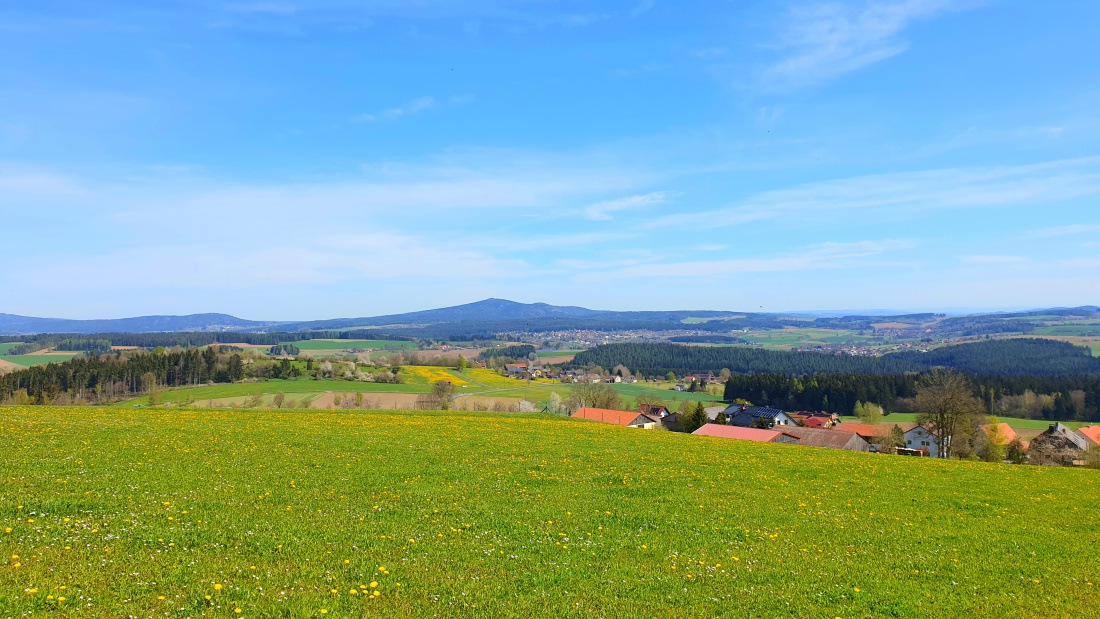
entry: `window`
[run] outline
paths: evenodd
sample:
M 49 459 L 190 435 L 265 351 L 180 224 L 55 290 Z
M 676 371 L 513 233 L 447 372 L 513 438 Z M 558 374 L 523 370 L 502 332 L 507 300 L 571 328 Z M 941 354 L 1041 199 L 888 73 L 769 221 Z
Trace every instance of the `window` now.
M 910 439 L 911 440 L 907 440 L 906 443 L 908 445 L 912 445 L 913 443 L 914 442 Z

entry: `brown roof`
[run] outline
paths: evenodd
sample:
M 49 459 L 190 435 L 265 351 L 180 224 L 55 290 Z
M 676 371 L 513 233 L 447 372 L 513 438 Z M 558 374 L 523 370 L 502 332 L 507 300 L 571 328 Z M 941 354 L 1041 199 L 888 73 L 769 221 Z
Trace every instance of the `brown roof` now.
M 871 424 L 843 421 L 834 427 L 834 431 L 839 431 L 855 433 L 863 437 L 888 436 L 894 424 L 887 423 Z
M 771 442 L 783 434 L 791 434 L 775 430 L 767 430 L 741 427 L 718 424 L 706 424 L 695 431 L 691 434 L 697 435 L 747 440 L 761 442 Z
M 859 435 L 853 432 L 834 429 L 822 429 L 806 427 L 791 428 L 789 433 L 799 437 L 801 445 L 817 447 L 840 449 L 847 447 L 852 438 Z M 861 437 L 855 442 L 866 444 L 866 440 Z
M 626 411 L 585 407 L 575 412 L 571 417 L 599 421 L 619 425 L 628 426 L 640 417 L 644 417 L 641 413 L 634 411 Z
M 1015 430 L 1008 424 L 1004 422 L 997 424 L 1006 445 L 1019 437 Z M 986 424 L 981 426 L 981 428 L 986 434 L 988 436 L 992 430 L 993 424 Z

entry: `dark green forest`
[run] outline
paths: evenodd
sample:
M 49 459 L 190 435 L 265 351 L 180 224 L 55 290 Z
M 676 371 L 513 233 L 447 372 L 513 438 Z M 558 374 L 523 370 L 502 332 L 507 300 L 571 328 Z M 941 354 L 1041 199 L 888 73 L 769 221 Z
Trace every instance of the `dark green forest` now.
M 599 366 L 606 368 L 623 365 L 642 375 L 663 375 L 670 371 L 682 375 L 704 372 L 718 372 L 724 369 L 743 374 L 768 373 L 796 376 L 823 374 L 894 374 L 925 371 L 935 367 L 945 367 L 976 375 L 1017 376 L 1052 376 L 1100 374 L 1100 359 L 1093 357 L 1087 348 L 1052 340 L 1028 338 L 1022 339 L 995 340 L 945 347 L 927 353 L 913 352 L 896 353 L 873 357 L 765 350 L 751 347 L 691 346 L 672 344 L 610 344 L 598 346 L 578 354 L 572 363 L 573 367 Z

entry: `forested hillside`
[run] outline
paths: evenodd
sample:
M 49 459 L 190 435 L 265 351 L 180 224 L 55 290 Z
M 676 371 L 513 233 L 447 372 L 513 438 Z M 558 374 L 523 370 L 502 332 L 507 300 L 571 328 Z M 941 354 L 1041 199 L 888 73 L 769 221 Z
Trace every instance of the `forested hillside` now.
M 771 373 L 796 376 L 820 374 L 892 374 L 923 371 L 936 367 L 947 367 L 977 375 L 1004 376 L 1051 376 L 1100 374 L 1100 359 L 1092 357 L 1088 349 L 1063 342 L 1031 338 L 1027 339 L 996 340 L 945 347 L 926 353 L 915 352 L 897 353 L 876 357 L 863 357 L 805 352 L 773 351 L 748 347 L 689 346 L 673 344 L 611 344 L 598 346 L 578 354 L 572 364 L 577 367 L 597 365 L 606 368 L 624 365 L 636 373 L 658 376 L 670 371 L 680 374 L 729 370 L 734 373 Z

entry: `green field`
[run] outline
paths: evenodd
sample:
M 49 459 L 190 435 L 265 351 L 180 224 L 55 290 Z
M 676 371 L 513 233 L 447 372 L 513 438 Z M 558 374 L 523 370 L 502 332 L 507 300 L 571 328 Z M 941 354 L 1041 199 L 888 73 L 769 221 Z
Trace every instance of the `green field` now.
M 27 367 L 67 361 L 81 354 L 73 351 L 72 353 L 67 353 L 44 355 L 6 355 L 0 356 L 0 360 L 7 361 Z
M 23 344 L 22 342 L 9 342 L 7 343 L 0 343 L 0 356 L 6 355 L 9 350 L 15 347 L 19 346 Z
M 304 340 L 292 342 L 285 342 L 281 344 L 295 346 L 304 352 L 311 351 L 336 351 L 359 348 L 364 349 L 368 348 L 392 350 L 409 350 L 416 349 L 416 345 L 412 342 L 406 341 L 384 340 L 340 340 L 336 341 L 322 340 Z
M 1100 336 L 1100 324 L 1079 324 L 1077 325 L 1058 325 L 1039 327 L 1035 329 L 1034 334 L 1039 335 L 1072 336 L 1089 337 L 1096 337 Z
M 168 390 L 159 394 L 160 403 L 176 405 L 190 401 L 205 402 L 240 398 L 258 394 L 271 396 L 282 391 L 287 397 L 299 398 L 305 396 L 314 398 L 325 392 L 350 393 L 420 394 L 430 392 L 432 383 L 441 380 L 450 380 L 455 385 L 457 394 L 510 398 L 524 398 L 537 403 L 547 403 L 555 392 L 564 400 L 568 398 L 573 385 L 547 381 L 523 381 L 503 376 L 492 370 L 471 368 L 460 374 L 454 369 L 437 366 L 404 366 L 399 374 L 405 382 L 398 384 L 326 379 L 322 380 L 304 379 L 222 384 Z M 695 402 L 720 403 L 721 396 L 713 396 L 703 392 L 692 393 L 671 391 L 672 382 L 655 383 L 617 384 L 610 385 L 625 398 L 633 400 L 641 396 L 661 399 L 669 403 L 688 401 Z M 114 406 L 125 408 L 149 404 L 148 395 L 126 400 Z
M 444 616 L 501 617 L 1088 617 L 1100 603 L 1100 564 L 1091 550 L 1100 540 L 1100 475 L 1097 471 L 939 461 L 707 438 L 538 416 L 476 414 L 174 411 L 0 407 L 0 557 L 0 616 L 415 617 Z
M 758 344 L 767 349 L 778 350 L 787 350 L 797 347 L 806 347 L 844 344 L 850 342 L 856 344 L 878 344 L 872 336 L 861 336 L 858 331 L 833 329 L 801 328 L 792 328 L 752 332 L 736 335 L 750 342 Z

